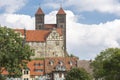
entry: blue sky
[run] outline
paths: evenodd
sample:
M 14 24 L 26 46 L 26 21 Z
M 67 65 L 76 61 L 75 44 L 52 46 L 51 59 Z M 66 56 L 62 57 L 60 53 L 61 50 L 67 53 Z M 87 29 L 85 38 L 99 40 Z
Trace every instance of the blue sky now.
M 55 23 L 55 18 L 56 14 L 60 7 L 62 4 L 62 6 L 67 14 L 67 46 L 68 52 L 73 54 L 77 56 L 79 56 L 80 59 L 94 59 L 98 53 L 103 50 L 110 47 L 120 47 L 120 36 L 117 35 L 120 34 L 119 27 L 120 29 L 120 0 L 95 0 L 97 1 L 91 0 L 17 0 L 0 0 L 0 24 L 3 26 L 7 26 L 13 28 L 19 28 L 34 29 L 34 15 L 39 6 L 40 7 L 41 7 L 46 15 L 45 18 L 45 23 Z

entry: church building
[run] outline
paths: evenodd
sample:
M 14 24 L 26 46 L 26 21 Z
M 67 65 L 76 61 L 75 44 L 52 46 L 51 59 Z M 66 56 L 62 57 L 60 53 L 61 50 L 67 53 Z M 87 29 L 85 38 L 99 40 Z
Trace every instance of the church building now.
M 22 33 L 22 34 L 25 39 L 25 43 L 26 43 L 33 49 L 35 54 L 35 55 L 31 57 L 33 58 L 39 58 L 54 57 L 63 57 L 67 56 L 66 45 L 66 15 L 65 11 L 61 8 L 59 10 L 56 15 L 56 24 L 45 24 L 45 15 L 41 8 L 38 8 L 38 9 L 35 14 L 35 30 L 30 30 L 18 29 L 14 31 L 16 31 Z

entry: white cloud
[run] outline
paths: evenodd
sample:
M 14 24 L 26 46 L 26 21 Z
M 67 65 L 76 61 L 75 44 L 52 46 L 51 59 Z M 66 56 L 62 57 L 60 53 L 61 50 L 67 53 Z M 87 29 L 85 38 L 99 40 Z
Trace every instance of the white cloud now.
M 34 29 L 34 17 L 28 16 L 30 15 L 26 15 L 12 14 L 1 14 L 0 17 L 0 24 L 3 26 L 7 26 L 11 28 L 21 28 L 24 29 L 22 28 L 30 29 Z
M 73 9 L 79 12 L 82 11 L 96 11 L 104 13 L 108 13 L 115 14 L 120 16 L 119 12 L 120 14 L 120 1 L 118 0 L 65 0 L 64 2 L 61 0 L 56 1 L 53 0 L 47 1 L 42 5 L 46 7 L 51 7 L 56 9 L 57 7 L 58 9 L 61 3 L 63 4 L 63 7 L 68 7 Z
M 69 0 L 68 1 L 67 3 L 66 1 L 66 5 L 69 5 L 67 6 L 71 5 L 75 6 L 79 11 L 95 11 L 104 12 L 118 14 L 116 13 L 120 12 L 120 5 L 119 0 L 95 0 L 97 1 L 91 0 L 84 0 L 86 1 L 78 0 L 80 1 L 75 0 L 77 1 Z
M 5 12 L 9 13 L 13 13 L 20 9 L 21 8 L 26 4 L 27 0 L 0 0 L 0 9 L 4 9 L 5 11 Z
M 73 53 L 75 55 L 80 57 L 80 59 L 92 59 L 102 50 L 109 47 L 120 47 L 120 35 L 119 37 L 120 31 L 120 20 L 118 19 L 115 20 L 110 22 L 98 24 L 97 26 L 96 24 L 88 25 L 82 24 L 77 22 L 77 16 L 72 12 L 68 10 L 66 10 L 67 16 L 67 48 L 69 53 Z M 34 17 L 31 17 L 27 15 L 9 14 L 2 14 L 4 15 L 0 15 L 0 21 L 1 25 L 5 25 L 8 26 L 12 28 L 22 28 L 26 27 L 28 29 L 34 29 Z M 55 19 L 57 11 L 52 11 L 51 13 L 47 14 L 45 19 L 45 23 L 55 23 L 56 21 Z

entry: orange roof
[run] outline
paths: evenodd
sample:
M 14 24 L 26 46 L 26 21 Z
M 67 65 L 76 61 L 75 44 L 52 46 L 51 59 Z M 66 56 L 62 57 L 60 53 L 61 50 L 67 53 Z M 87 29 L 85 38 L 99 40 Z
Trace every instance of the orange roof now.
M 8 71 L 6 70 L 2 70 L 4 71 L 0 74 L 7 75 L 8 75 Z M 2 69 L 4 69 L 3 67 Z
M 24 31 L 26 30 L 22 29 L 16 29 L 13 31 L 19 32 L 23 35 L 24 35 Z
M 36 75 L 34 76 L 39 75 L 44 75 L 44 64 L 44 60 L 33 60 L 29 62 L 28 62 L 27 66 L 30 70 L 30 75 Z M 38 72 L 34 70 L 43 70 L 42 72 Z
M 50 72 L 55 71 L 55 67 L 58 65 L 61 65 L 59 63 L 60 61 L 63 62 L 63 66 L 65 66 L 67 71 L 74 67 L 77 67 L 77 61 L 78 59 L 74 57 L 53 57 L 51 58 L 46 58 L 45 61 L 45 73 L 52 73 Z M 51 62 L 49 61 L 53 61 L 54 64 L 52 65 L 48 64 Z M 70 60 L 72 63 L 72 65 L 69 64 Z
M 62 8 L 60 8 L 57 14 L 66 14 Z
M 36 13 L 37 14 L 44 14 L 44 13 L 40 7 L 39 7 Z
M 50 30 L 27 30 L 26 33 L 26 41 L 29 42 L 33 42 L 31 41 L 35 42 L 33 41 L 38 42 L 43 42 L 47 39 L 46 38 L 50 32 Z
M 51 30 L 26 30 L 26 41 L 29 42 L 45 42 L 48 35 L 50 34 Z M 23 36 L 25 32 L 24 29 L 15 29 L 15 31 L 17 31 L 21 33 Z M 60 28 L 55 29 L 57 30 L 57 31 L 60 35 L 61 37 L 62 33 L 62 29 Z

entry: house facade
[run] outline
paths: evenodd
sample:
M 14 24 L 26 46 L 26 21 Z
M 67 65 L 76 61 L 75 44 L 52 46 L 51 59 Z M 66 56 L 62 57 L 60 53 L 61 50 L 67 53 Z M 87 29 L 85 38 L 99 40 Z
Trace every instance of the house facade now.
M 65 57 L 59 57 L 59 58 L 54 57 L 52 58 L 46 58 L 42 60 L 33 60 L 29 62 L 28 61 L 27 68 L 22 70 L 22 74 L 23 74 L 21 78 L 23 80 L 65 80 L 65 78 L 66 72 L 75 67 L 77 67 L 77 65 L 78 59 L 74 57 L 69 57 L 63 58 Z

